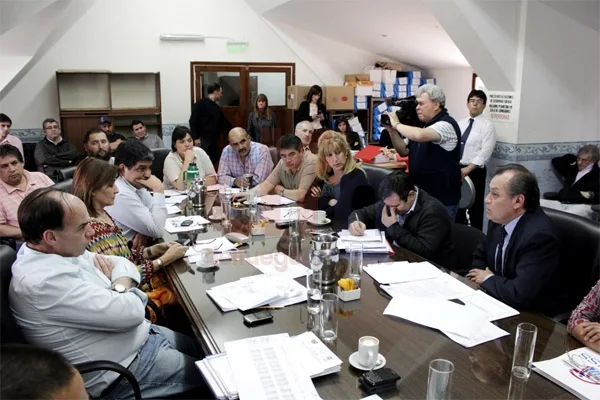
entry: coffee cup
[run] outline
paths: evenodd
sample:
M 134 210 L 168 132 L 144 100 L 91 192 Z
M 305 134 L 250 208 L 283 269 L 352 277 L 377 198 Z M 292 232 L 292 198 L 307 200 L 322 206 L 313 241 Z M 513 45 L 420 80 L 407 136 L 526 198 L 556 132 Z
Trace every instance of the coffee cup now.
M 367 368 L 371 368 L 375 366 L 378 360 L 379 352 L 379 341 L 376 337 L 372 336 L 364 336 L 359 339 L 358 344 L 358 363 Z
M 223 216 L 223 207 L 221 206 L 214 206 L 212 209 L 212 216 L 217 219 L 222 218 Z
M 199 262 L 200 266 L 206 267 L 210 267 L 215 265 L 216 264 L 214 251 L 212 248 L 204 248 L 200 250 L 200 260 Z
M 315 211 L 314 218 L 316 222 L 317 223 L 321 224 L 325 222 L 326 218 L 326 211 Z

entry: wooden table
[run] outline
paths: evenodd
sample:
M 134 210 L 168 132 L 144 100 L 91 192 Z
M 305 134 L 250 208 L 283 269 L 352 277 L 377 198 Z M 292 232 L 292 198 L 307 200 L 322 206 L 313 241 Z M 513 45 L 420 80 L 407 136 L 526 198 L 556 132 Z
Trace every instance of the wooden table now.
M 362 278 L 361 300 L 347 303 L 340 302 L 343 313 L 339 320 L 338 339 L 330 346 L 343 362 L 342 372 L 315 379 L 315 385 L 322 399 L 358 399 L 367 395 L 358 386 L 357 378 L 362 374 L 349 365 L 348 358 L 357 348 L 358 338 L 364 335 L 372 335 L 380 338 L 380 351 L 387 359 L 387 366 L 395 370 L 402 378 L 398 385 L 398 391 L 382 393 L 380 397 L 410 399 L 425 398 L 429 361 L 438 358 L 450 359 L 455 365 L 453 381 L 453 399 L 506 398 L 509 390 L 511 362 L 517 323 L 530 321 L 539 328 L 534 360 L 555 358 L 565 352 L 565 340 L 575 340 L 567 335 L 566 327 L 538 314 L 523 312 L 518 316 L 498 321 L 497 325 L 512 335 L 468 349 L 449 339 L 439 331 L 381 314 L 390 300 L 366 272 Z M 182 261 L 167 269 L 168 275 L 206 353 L 213 354 L 222 352 L 225 342 L 255 336 L 287 332 L 292 336 L 313 328 L 314 318 L 306 312 L 305 303 L 273 311 L 274 323 L 251 328 L 244 326 L 240 311 L 223 313 L 205 293 L 208 288 L 259 273 L 257 269 L 242 260 L 221 262 L 215 270 L 202 272 Z M 293 254 L 298 242 L 290 241 L 286 231 L 278 229 L 271 222 L 265 236 L 254 237 L 246 248 L 249 256 L 281 251 L 287 254 L 291 246 Z M 526 386 L 526 398 L 547 399 L 572 397 L 560 387 L 533 372 Z M 394 260 L 418 261 L 423 259 L 411 253 L 401 250 L 392 258 L 386 255 L 364 255 L 364 264 Z M 233 231 L 249 234 L 249 217 L 247 211 L 233 211 Z M 306 265 L 309 246 L 308 231 L 315 228 L 302 224 L 301 251 L 297 258 Z M 203 232 L 198 232 L 198 240 L 224 235 L 220 224 L 212 224 Z M 341 259 L 347 256 L 342 252 Z

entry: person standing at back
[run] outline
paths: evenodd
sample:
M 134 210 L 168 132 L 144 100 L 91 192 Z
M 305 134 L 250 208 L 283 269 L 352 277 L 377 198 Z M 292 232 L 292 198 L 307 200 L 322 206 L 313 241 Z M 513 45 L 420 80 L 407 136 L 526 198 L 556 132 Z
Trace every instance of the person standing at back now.
M 233 127 L 224 114 L 221 108 L 217 102 L 221 99 L 223 92 L 221 86 L 217 83 L 213 83 L 208 86 L 207 91 L 207 96 L 202 98 L 193 105 L 189 123 L 195 146 L 199 146 L 209 155 L 210 159 L 213 164 L 218 161 L 220 154 L 220 150 L 218 147 L 218 137 L 230 131 Z
M 269 109 L 267 96 L 263 94 L 259 94 L 256 99 L 253 111 L 249 113 L 248 120 L 248 127 L 247 132 L 255 143 L 262 143 L 261 133 L 265 130 L 272 130 L 275 128 L 276 124 L 275 114 Z
M 306 100 L 300 103 L 299 107 L 296 114 L 296 123 L 304 121 L 308 121 L 317 135 L 316 140 L 327 125 L 326 119 L 327 111 L 325 106 L 323 103 L 323 91 L 321 87 L 317 85 L 313 85 L 309 90 Z
M 486 165 L 490 159 L 496 143 L 496 131 L 492 122 L 482 114 L 486 106 L 487 100 L 486 94 L 480 90 L 473 90 L 469 93 L 467 101 L 470 117 L 462 120 L 458 123 L 461 130 L 461 141 L 460 145 L 461 155 L 460 163 L 461 169 L 461 176 L 463 180 L 467 176 L 471 179 L 475 188 L 475 199 L 473 206 L 469 208 L 469 216 L 470 226 L 482 230 L 483 224 L 483 211 L 486 176 L 487 172 Z M 456 223 L 467 223 L 466 209 L 459 209 L 457 214 Z

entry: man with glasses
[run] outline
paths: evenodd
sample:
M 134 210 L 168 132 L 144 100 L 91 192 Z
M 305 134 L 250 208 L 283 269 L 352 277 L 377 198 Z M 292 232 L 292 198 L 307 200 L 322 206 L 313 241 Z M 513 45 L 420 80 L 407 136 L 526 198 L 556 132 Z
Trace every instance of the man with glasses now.
M 597 146 L 591 145 L 585 145 L 579 149 L 577 155 L 569 154 L 556 158 L 552 159 L 552 164 L 557 174 L 560 178 L 564 186 L 559 192 L 544 193 L 545 200 L 542 200 L 542 206 L 556 209 L 575 214 L 588 218 L 593 218 L 593 213 L 590 207 L 591 204 L 600 204 L 600 198 L 599 194 L 600 186 L 600 170 L 598 166 L 598 162 L 600 158 L 600 152 Z
M 460 155 L 461 180 L 467 176 L 472 180 L 475 190 L 475 200 L 472 206 L 468 209 L 470 226 L 483 230 L 483 211 L 486 176 L 487 172 L 486 165 L 490 159 L 496 143 L 496 131 L 492 122 L 482 114 L 486 106 L 487 100 L 486 94 L 480 90 L 473 90 L 468 94 L 467 105 L 470 117 L 462 120 L 458 123 L 461 130 Z M 467 209 L 459 209 L 457 215 L 456 222 L 467 224 Z
M 60 128 L 58 122 L 52 118 L 47 118 L 42 122 L 44 138 L 36 145 L 34 155 L 35 161 L 39 171 L 46 173 L 50 178 L 56 179 L 57 169 L 68 167 L 76 164 L 79 158 L 79 155 L 75 146 L 62 137 Z
M 455 268 L 455 257 L 452 240 L 450 219 L 445 207 L 440 201 L 431 196 L 424 190 L 416 186 L 411 175 L 403 172 L 395 172 L 388 175 L 379 188 L 379 195 L 381 200 L 374 204 L 353 212 L 348 219 L 349 230 L 352 235 L 362 236 L 366 229 L 379 229 L 385 232 L 387 237 L 397 245 L 450 269 Z
M 119 191 L 115 198 L 114 205 L 104 208 L 121 228 L 127 239 L 133 241 L 133 247 L 137 248 L 145 244 L 148 238 L 162 238 L 167 215 L 163 183 L 151 173 L 151 167 L 154 157 L 150 149 L 137 140 L 129 140 L 121 143 L 116 151 L 114 164 L 119 168 L 120 176 L 115 182 Z
M 386 126 L 395 149 L 402 156 L 409 156 L 409 167 L 414 180 L 415 184 L 442 202 L 446 207 L 452 221 L 454 221 L 461 196 L 460 146 L 461 136 L 460 126 L 449 114 L 445 107 L 446 98 L 442 88 L 432 84 L 427 84 L 420 87 L 415 94 L 417 101 L 416 109 L 419 120 L 423 123 L 423 127 L 417 127 L 401 124 L 395 112 L 387 112 L 390 119 L 390 126 Z M 409 140 L 408 145 L 400 135 L 402 135 Z

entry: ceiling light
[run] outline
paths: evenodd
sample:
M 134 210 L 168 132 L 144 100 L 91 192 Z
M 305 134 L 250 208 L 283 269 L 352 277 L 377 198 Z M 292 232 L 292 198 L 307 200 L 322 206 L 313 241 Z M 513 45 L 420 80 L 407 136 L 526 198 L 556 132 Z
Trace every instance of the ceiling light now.
M 206 36 L 194 34 L 161 34 L 160 36 L 160 40 L 165 41 L 197 41 L 201 42 L 204 41 L 205 37 Z

